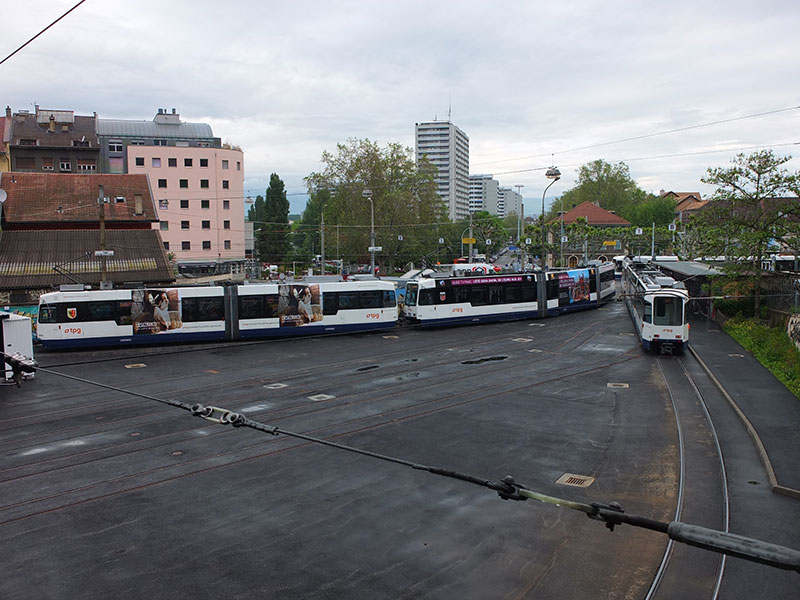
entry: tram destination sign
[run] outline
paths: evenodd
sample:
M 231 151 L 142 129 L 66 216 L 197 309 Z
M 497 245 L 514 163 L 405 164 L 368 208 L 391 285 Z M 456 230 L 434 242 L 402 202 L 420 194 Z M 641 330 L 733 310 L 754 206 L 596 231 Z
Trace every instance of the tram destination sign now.
M 523 276 L 504 276 L 500 277 L 485 277 L 461 279 L 452 279 L 450 281 L 453 286 L 462 285 L 469 285 L 490 284 L 519 282 L 523 281 Z

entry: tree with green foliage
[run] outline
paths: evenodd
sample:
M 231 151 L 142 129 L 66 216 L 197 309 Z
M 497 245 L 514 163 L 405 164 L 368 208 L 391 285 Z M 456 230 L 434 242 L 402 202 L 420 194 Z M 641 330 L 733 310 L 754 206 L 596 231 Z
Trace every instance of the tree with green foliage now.
M 284 183 L 277 174 L 271 173 L 270 182 L 266 192 L 266 198 L 258 195 L 253 205 L 248 212 L 248 220 L 254 224 L 254 240 L 255 252 L 257 259 L 265 263 L 278 264 L 285 260 L 288 250 L 290 230 L 288 220 L 289 206 Z
M 639 188 L 637 184 L 631 179 L 628 166 L 623 162 L 613 164 L 599 159 L 579 167 L 576 186 L 565 192 L 560 199 L 553 203 L 547 216 L 547 220 L 557 217 L 562 205 L 566 211 L 586 201 L 596 203 L 605 210 L 612 211 L 620 216 L 629 220 L 626 215 L 634 207 L 641 204 L 648 198 L 648 194 Z
M 337 227 L 341 229 L 339 243 L 342 255 L 347 263 L 369 263 L 370 223 L 370 200 L 363 195 L 366 189 L 370 191 L 374 210 L 376 245 L 383 248 L 375 257 L 383 271 L 394 271 L 395 267 L 437 251 L 439 233 L 434 225 L 443 224 L 446 217 L 445 208 L 434 183 L 435 168 L 426 159 L 415 165 L 413 150 L 392 142 L 383 148 L 368 140 L 351 139 L 345 144 L 338 144 L 336 153 L 324 151 L 322 158 L 323 169 L 304 178 L 312 196 L 323 190 L 330 191 L 330 197 L 324 203 L 326 240 Z
M 710 203 L 698 216 L 695 226 L 699 231 L 701 251 L 706 255 L 725 256 L 724 273 L 741 281 L 747 279 L 752 283 L 755 315 L 760 313 L 761 284 L 762 276 L 761 260 L 771 251 L 786 250 L 797 252 L 800 234 L 800 173 L 790 173 L 783 165 L 792 157 L 778 157 L 769 149 L 748 155 L 738 154 L 728 168 L 709 168 L 702 182 L 716 187 Z

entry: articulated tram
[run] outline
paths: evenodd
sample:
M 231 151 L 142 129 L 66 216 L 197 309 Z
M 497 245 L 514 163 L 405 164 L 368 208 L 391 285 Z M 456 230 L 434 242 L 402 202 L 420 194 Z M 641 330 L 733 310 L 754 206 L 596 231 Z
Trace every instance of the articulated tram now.
M 564 312 L 591 308 L 614 297 L 614 264 L 603 263 L 584 268 L 531 273 L 478 275 L 457 270 L 447 273 L 433 271 L 407 283 L 403 311 L 405 319 L 423 326 L 442 326 L 484 322 L 548 317 Z
M 683 283 L 665 275 L 653 264 L 633 261 L 627 261 L 623 271 L 623 294 L 642 346 L 645 350 L 663 354 L 682 354 L 688 345 L 689 337 L 689 327 L 686 306 L 689 300 L 689 295 Z
M 394 327 L 399 317 L 394 283 L 372 280 L 368 281 L 309 283 L 276 283 L 245 285 L 61 292 L 45 293 L 40 298 L 37 336 L 46 349 L 183 342 L 219 341 L 329 333 L 345 333 Z

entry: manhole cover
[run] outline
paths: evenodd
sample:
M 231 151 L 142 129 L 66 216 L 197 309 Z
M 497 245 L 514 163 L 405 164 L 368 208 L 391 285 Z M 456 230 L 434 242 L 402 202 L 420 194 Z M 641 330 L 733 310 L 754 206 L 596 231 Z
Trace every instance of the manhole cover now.
M 610 388 L 625 389 L 629 388 L 629 384 L 627 383 L 607 383 L 607 387 Z
M 574 474 L 570 473 L 565 473 L 555 482 L 558 484 L 579 487 L 588 487 L 595 481 L 595 477 Z

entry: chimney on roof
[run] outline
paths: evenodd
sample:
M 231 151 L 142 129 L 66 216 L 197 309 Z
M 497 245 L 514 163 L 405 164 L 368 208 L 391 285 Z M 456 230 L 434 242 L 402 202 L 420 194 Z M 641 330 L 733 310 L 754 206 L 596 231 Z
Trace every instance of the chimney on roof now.
M 134 194 L 135 201 L 134 208 L 134 215 L 143 215 L 143 209 L 142 194 Z
M 156 114 L 163 114 L 163 110 L 162 108 L 158 108 L 158 113 Z
M 171 111 L 173 115 L 176 114 L 176 108 L 172 108 L 172 111 Z
M 51 132 L 55 132 L 55 124 L 56 126 L 55 118 L 53 114 L 51 114 L 49 118 L 49 131 Z
M 12 113 L 11 109 L 9 105 L 7 105 L 5 115 L 6 113 L 6 118 L 9 119 L 12 117 Z

